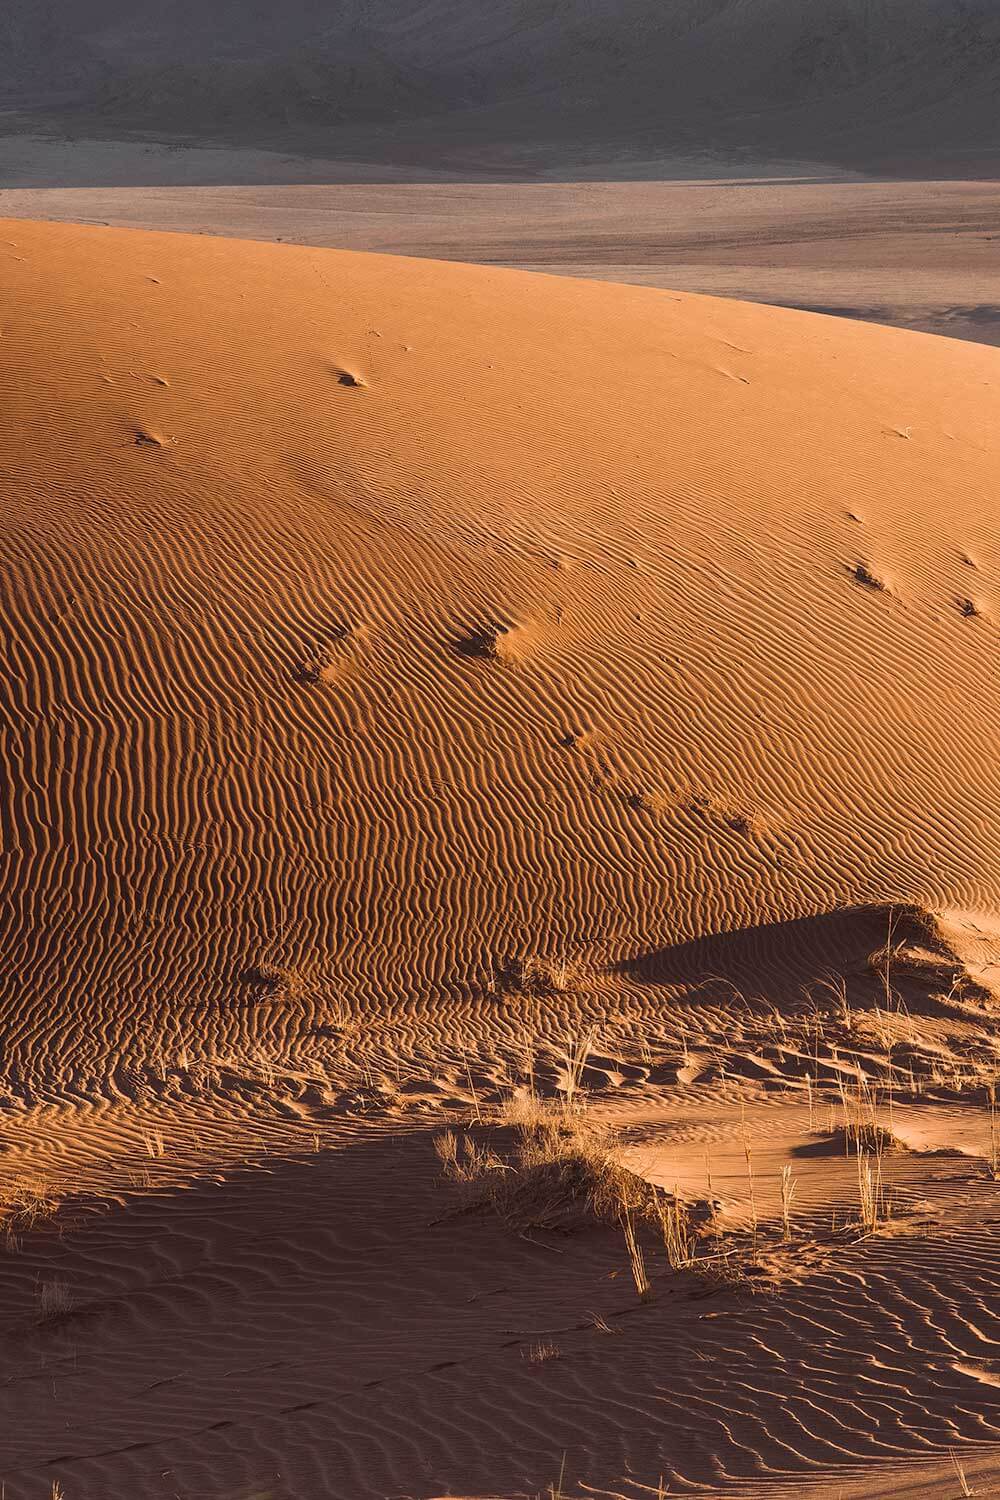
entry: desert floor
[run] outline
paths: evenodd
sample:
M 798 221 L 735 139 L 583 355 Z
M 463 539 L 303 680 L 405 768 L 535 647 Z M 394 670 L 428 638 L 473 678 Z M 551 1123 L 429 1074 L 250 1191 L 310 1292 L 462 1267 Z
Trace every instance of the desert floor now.
M 648 160 L 627 156 L 554 168 L 526 157 L 510 160 L 483 152 L 434 172 L 367 162 L 309 160 L 273 152 L 104 140 L 64 140 L 16 134 L 0 137 L 0 212 L 9 215 L 223 235 L 476 262 L 790 305 L 989 343 L 1000 343 L 1000 181 L 875 178 L 806 160 L 778 162 L 705 156 Z
M 0 579 L 0 929 L 3 1062 L 0 1122 L 0 1475 L 7 1500 L 418 1500 L 675 1496 L 951 1497 L 1000 1493 L 1000 1051 L 1000 796 L 998 741 L 1000 351 L 980 344 L 744 302 L 510 270 L 243 240 L 12 220 L 0 223 Z M 705 195 L 705 275 L 724 275 L 725 204 L 783 192 L 822 216 L 851 183 L 662 187 L 663 198 Z M 445 252 L 456 192 L 495 204 L 497 188 L 400 186 L 414 247 Z M 988 189 L 941 189 L 940 208 L 969 254 L 987 254 Z M 271 189 L 202 189 L 219 229 L 251 231 Z M 377 237 L 371 188 L 360 184 L 355 235 Z M 148 217 L 180 213 L 177 195 L 150 188 Z M 298 185 L 275 198 L 290 200 L 352 192 Z M 495 209 L 483 244 L 510 232 Z M 893 237 L 861 241 L 869 262 Z

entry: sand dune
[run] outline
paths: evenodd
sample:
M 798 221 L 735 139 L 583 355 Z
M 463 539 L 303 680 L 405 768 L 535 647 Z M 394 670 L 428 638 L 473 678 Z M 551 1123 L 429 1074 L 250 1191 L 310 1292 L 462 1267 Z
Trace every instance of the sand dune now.
M 10 1375 L 0 1388 L 8 1496 L 238 1496 L 536 1495 L 560 1479 L 567 1494 L 745 1493 L 887 1493 L 887 1473 L 939 1495 L 955 1447 L 973 1477 L 995 1465 L 998 1255 L 989 1102 L 1000 956 L 996 669 L 998 595 L 996 349 L 738 302 L 497 270 L 285 246 L 9 221 L 1 225 L 2 715 L 3 1186 L 40 1182 L 62 1207 L 4 1249 L 0 1321 Z M 755 1239 L 753 1273 L 770 1290 L 705 1285 L 656 1261 L 656 1300 L 638 1301 L 617 1227 L 548 1242 L 454 1208 L 431 1142 L 443 1124 L 482 1130 L 511 1093 L 566 1094 L 576 1048 L 592 1117 L 618 1129 L 635 1175 L 710 1204 L 721 1234 Z M 867 1099 L 886 1091 L 894 1149 L 884 1158 L 892 1225 L 857 1235 L 857 1164 L 837 1147 L 845 1083 Z M 795 1244 L 780 1239 L 781 1164 L 799 1177 Z
M 816 310 L 994 344 L 1000 343 L 1000 278 L 995 251 L 1000 224 L 1000 196 L 996 183 L 875 179 L 819 166 L 689 158 L 576 167 L 588 180 L 552 181 L 527 165 L 516 180 L 455 181 L 445 169 L 413 183 L 397 168 L 246 152 L 88 141 L 56 142 L 21 137 L 0 142 L 0 211 L 9 216 L 89 222 L 159 230 L 197 232 L 458 260 L 720 295 Z M 510 172 L 510 164 L 483 153 L 471 176 Z M 616 172 L 635 173 L 636 180 L 615 180 Z
M 328 995 L 343 983 L 372 1000 L 474 992 L 497 955 L 563 944 L 609 962 L 716 931 L 883 898 L 995 907 L 999 789 L 992 763 L 997 548 L 989 498 L 994 476 L 995 351 L 743 305 L 425 263 L 54 226 L 8 224 L 3 235 L 7 626 L 8 883 L 35 945 L 16 964 L 21 999 L 48 1014 L 81 963 L 98 1014 L 112 989 L 124 1009 L 207 1005 L 212 1024 L 230 1025 L 245 969 L 268 958 Z M 98 960 L 108 922 L 121 923 L 113 954 Z

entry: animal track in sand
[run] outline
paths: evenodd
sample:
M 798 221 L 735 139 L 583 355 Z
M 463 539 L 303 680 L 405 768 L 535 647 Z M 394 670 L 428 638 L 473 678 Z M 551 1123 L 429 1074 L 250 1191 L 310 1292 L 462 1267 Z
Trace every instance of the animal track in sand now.
M 244 968 L 238 975 L 238 982 L 240 986 L 250 991 L 255 998 L 294 998 L 302 993 L 303 987 L 301 976 L 294 970 L 266 961 L 260 961 Z
M 327 654 L 321 654 L 312 658 L 304 660 L 296 664 L 292 672 L 293 680 L 301 686 L 312 686 L 324 682 L 330 682 L 334 680 L 337 674 L 333 659 Z
M 687 789 L 666 791 L 641 789 L 625 792 L 625 803 L 631 810 L 662 817 L 676 810 L 698 815 L 707 822 L 724 827 L 759 842 L 774 831 L 758 809 L 750 804 L 736 802 Z
M 558 743 L 563 749 L 586 750 L 594 743 L 595 736 L 592 730 L 573 729 L 565 732 L 559 736 Z

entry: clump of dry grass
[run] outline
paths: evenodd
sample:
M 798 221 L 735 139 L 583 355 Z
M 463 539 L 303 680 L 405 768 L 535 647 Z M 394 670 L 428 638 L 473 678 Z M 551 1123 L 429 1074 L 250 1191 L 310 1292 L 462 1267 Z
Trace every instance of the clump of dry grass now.
M 243 970 L 240 977 L 243 984 L 258 998 L 294 1000 L 300 998 L 305 990 L 305 980 L 297 970 L 268 961 L 260 961 Z
M 527 1350 L 522 1350 L 522 1358 L 534 1365 L 538 1365 L 559 1359 L 561 1355 L 561 1351 L 558 1345 L 546 1340 L 539 1340 L 529 1346 Z
M 974 1492 L 969 1484 L 964 1468 L 953 1451 L 949 1449 L 949 1455 L 956 1473 L 956 1477 L 960 1485 L 960 1492 L 963 1497 L 972 1497 Z
M 845 1155 L 868 1153 L 883 1156 L 891 1152 L 907 1150 L 905 1144 L 886 1127 L 870 1122 L 855 1121 L 846 1125 L 836 1126 L 827 1133 L 832 1144 L 842 1144 Z
M 789 1241 L 792 1237 L 792 1207 L 797 1186 L 797 1182 L 792 1175 L 791 1166 L 786 1164 L 781 1170 L 780 1181 L 782 1219 L 784 1240 Z
M 893 1150 L 906 1150 L 905 1146 L 893 1132 L 893 1092 L 891 1078 L 888 1088 L 881 1091 L 859 1071 L 853 1085 L 846 1084 L 842 1075 L 838 1075 L 838 1085 L 843 1111 L 843 1125 L 838 1129 L 831 1129 L 831 1138 L 843 1140 L 846 1154 L 868 1152 L 880 1157 Z M 882 1125 L 882 1107 L 884 1103 L 888 1125 Z
M 16 1179 L 0 1191 L 0 1222 L 9 1248 L 16 1248 L 21 1235 L 31 1231 L 54 1217 L 59 1209 L 59 1200 L 49 1185 L 39 1180 L 25 1179 Z
M 857 1158 L 860 1226 L 865 1233 L 873 1233 L 890 1215 L 890 1206 L 883 1182 L 881 1155 L 859 1151 Z
M 491 1207 L 508 1226 L 520 1232 L 533 1229 L 567 1232 L 588 1222 L 619 1223 L 626 1212 L 649 1219 L 657 1190 L 614 1160 L 611 1135 L 538 1101 L 519 1105 L 509 1150 L 500 1150 L 483 1141 L 449 1131 L 436 1138 L 435 1147 L 447 1178 L 461 1189 L 470 1206 Z
M 540 997 L 572 991 L 581 984 L 585 973 L 584 967 L 580 962 L 565 955 L 551 956 L 540 954 L 510 956 L 494 971 L 493 982 L 496 989 L 506 994 Z
M 548 1494 L 545 1500 L 569 1500 L 564 1494 L 563 1487 L 565 1476 L 567 1455 L 564 1451 L 562 1458 L 558 1480 L 549 1485 Z
M 657 1195 L 656 1206 L 665 1253 L 672 1269 L 679 1270 L 692 1266 L 695 1256 L 695 1233 L 690 1213 L 675 1191 L 673 1199 L 661 1195 Z
M 641 1301 L 648 1301 L 652 1296 L 652 1287 L 648 1277 L 644 1253 L 636 1237 L 631 1211 L 625 1208 L 620 1219 L 629 1255 L 630 1266 L 636 1290 Z
M 616 1136 L 589 1123 L 563 1103 L 549 1104 L 533 1096 L 515 1096 L 506 1109 L 492 1139 L 445 1132 L 434 1140 L 444 1176 L 461 1192 L 467 1208 L 492 1210 L 514 1232 L 544 1231 L 566 1233 L 597 1223 L 621 1229 L 636 1291 L 643 1302 L 653 1295 L 647 1260 L 650 1230 L 657 1231 L 672 1269 L 710 1267 L 697 1258 L 695 1229 L 688 1206 L 622 1165 L 615 1152 Z
M 846 1086 L 842 1076 L 838 1075 L 838 1084 L 843 1110 L 843 1124 L 838 1128 L 831 1127 L 830 1136 L 833 1141 L 842 1140 L 846 1155 L 854 1154 L 857 1159 L 859 1226 L 863 1234 L 871 1234 L 891 1216 L 891 1200 L 883 1182 L 883 1160 L 890 1151 L 906 1149 L 902 1142 L 880 1121 L 880 1101 L 878 1091 L 859 1070 L 853 1087 Z M 891 1084 L 887 1095 L 888 1115 L 891 1128 L 893 1100 Z
M 40 1283 L 37 1295 L 37 1322 L 42 1323 L 54 1322 L 68 1315 L 74 1306 L 73 1298 L 67 1283 L 61 1280 L 57 1279 Z

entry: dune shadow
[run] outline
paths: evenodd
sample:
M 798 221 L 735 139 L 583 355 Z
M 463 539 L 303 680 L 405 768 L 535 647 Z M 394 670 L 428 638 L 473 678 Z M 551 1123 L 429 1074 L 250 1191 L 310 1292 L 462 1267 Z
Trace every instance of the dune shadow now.
M 826 1452 L 787 1408 L 790 1383 L 836 1433 L 841 1462 L 869 1457 L 872 1431 L 901 1453 L 984 1435 L 994 1391 L 955 1366 L 981 1349 L 972 1330 L 945 1312 L 964 1305 L 971 1325 L 986 1316 L 984 1292 L 996 1270 L 996 1242 L 987 1235 L 927 1276 L 927 1246 L 907 1241 L 879 1260 L 874 1290 L 854 1263 L 797 1286 L 767 1305 L 728 1289 L 714 1295 L 707 1318 L 704 1291 L 658 1268 L 654 1301 L 639 1303 L 624 1271 L 621 1235 L 611 1229 L 564 1237 L 555 1249 L 507 1230 L 494 1216 L 463 1214 L 442 1186 L 429 1128 L 395 1136 L 377 1133 L 334 1149 L 218 1170 L 213 1180 L 131 1194 L 60 1237 L 28 1242 L 8 1263 L 0 1300 L 0 1345 L 12 1370 L 77 1349 L 85 1368 L 60 1371 L 59 1401 L 24 1404 L 20 1380 L 0 1389 L 0 1419 L 16 1438 L 17 1459 L 0 1472 L 15 1499 L 39 1492 L 54 1453 L 61 1454 L 70 1493 L 154 1495 L 164 1469 L 189 1456 L 224 1494 L 260 1493 L 262 1475 L 282 1471 L 280 1496 L 321 1493 L 333 1500 L 369 1500 L 401 1492 L 431 1494 L 535 1493 L 551 1477 L 551 1452 L 567 1454 L 590 1486 L 620 1488 L 623 1474 L 695 1485 L 752 1477 L 762 1463 L 791 1472 L 814 1468 Z M 16 1303 L 33 1299 L 40 1275 L 66 1283 L 80 1310 L 57 1327 L 28 1327 Z M 882 1382 L 858 1387 L 852 1376 L 876 1347 L 885 1360 Z M 508 1435 L 517 1413 L 543 1407 L 546 1419 L 514 1445 Z M 579 1403 L 597 1373 L 620 1399 Z M 89 1442 L 66 1449 L 67 1410 Z M 826 1326 L 822 1369 L 816 1365 L 816 1323 Z M 839 1314 L 834 1324 L 825 1317 L 833 1277 Z M 553 1357 L 535 1363 L 530 1350 L 544 1337 Z M 902 1315 L 886 1318 L 886 1298 Z
M 615 971 L 637 983 L 702 994 L 713 989 L 753 997 L 764 995 L 775 1005 L 799 1002 L 807 995 L 838 990 L 859 1006 L 884 1002 L 887 982 L 912 1012 L 927 1015 L 955 1014 L 968 1005 L 990 1008 L 993 995 L 984 982 L 992 963 L 983 963 L 983 949 L 971 956 L 960 934 L 923 907 L 906 904 L 874 903 L 841 908 L 810 916 L 706 936 L 698 940 L 639 953 L 618 963 Z
M 766 976 L 770 984 L 778 977 L 794 982 L 816 976 L 829 966 L 841 973 L 846 966 L 855 968 L 865 965 L 872 953 L 885 943 L 893 910 L 897 912 L 897 925 L 906 908 L 877 904 L 843 908 L 816 915 L 713 934 L 699 939 L 627 957 L 616 966 L 617 971 L 641 983 L 683 986 L 718 978 L 738 985 Z

